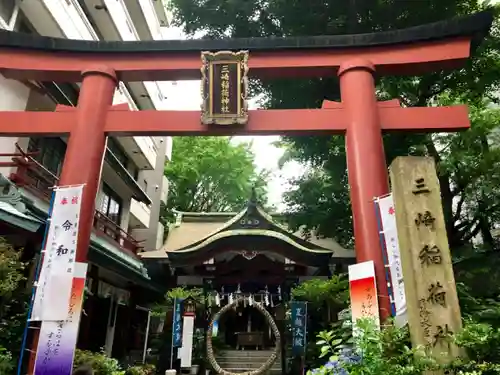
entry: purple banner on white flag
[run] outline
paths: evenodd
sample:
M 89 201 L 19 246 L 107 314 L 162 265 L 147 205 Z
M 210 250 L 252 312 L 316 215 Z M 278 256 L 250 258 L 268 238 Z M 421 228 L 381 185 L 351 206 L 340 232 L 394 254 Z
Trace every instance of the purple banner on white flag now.
M 30 320 L 37 321 L 59 321 L 66 320 L 71 293 L 71 288 L 74 271 L 82 193 L 83 185 L 64 187 L 57 188 L 54 194 L 54 200 L 52 214 L 49 223 L 49 227 L 42 266 L 38 281 L 33 308 Z

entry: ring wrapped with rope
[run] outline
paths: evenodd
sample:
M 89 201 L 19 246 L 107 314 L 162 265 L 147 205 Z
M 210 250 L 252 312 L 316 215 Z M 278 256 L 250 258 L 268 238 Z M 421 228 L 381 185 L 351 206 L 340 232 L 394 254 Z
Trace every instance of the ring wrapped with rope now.
M 240 303 L 244 302 L 244 297 L 239 297 L 231 303 L 226 305 L 217 312 L 209 325 L 207 335 L 207 357 L 209 362 L 216 373 L 222 375 L 263 375 L 270 369 L 276 360 L 280 353 L 281 339 L 279 330 L 273 318 L 263 305 L 259 303 L 254 303 L 253 307 L 255 307 L 259 312 L 263 314 L 271 328 L 272 333 L 275 337 L 275 348 L 273 352 L 262 366 L 255 370 L 239 373 L 235 373 L 224 370 L 216 361 L 212 344 L 213 322 L 218 321 L 223 314 Z

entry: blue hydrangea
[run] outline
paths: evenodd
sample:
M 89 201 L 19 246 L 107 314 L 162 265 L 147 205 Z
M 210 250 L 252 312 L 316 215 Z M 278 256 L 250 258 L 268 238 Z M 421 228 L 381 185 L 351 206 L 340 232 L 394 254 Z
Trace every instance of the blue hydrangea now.
M 348 371 L 344 367 L 346 364 L 349 365 L 360 363 L 361 357 L 349 350 L 340 352 L 339 360 L 329 361 L 324 365 L 320 368 L 314 369 L 311 371 L 311 375 L 348 375 Z

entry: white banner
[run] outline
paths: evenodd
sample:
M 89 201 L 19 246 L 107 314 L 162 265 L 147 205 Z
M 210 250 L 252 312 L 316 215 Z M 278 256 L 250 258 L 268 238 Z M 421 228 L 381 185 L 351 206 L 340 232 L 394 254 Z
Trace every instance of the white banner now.
M 194 322 L 195 316 L 184 316 L 183 319 L 182 347 L 179 350 L 179 354 L 181 361 L 181 368 L 186 368 L 191 367 L 192 363 L 193 340 L 194 328 Z
M 80 317 L 82 310 L 83 297 L 85 286 L 87 267 L 87 263 L 75 263 L 74 278 L 72 284 L 72 292 L 66 318 L 65 321 L 43 321 L 40 329 L 36 355 L 34 375 L 70 375 L 72 372 L 73 362 L 78 333 Z
M 47 321 L 60 321 L 66 319 L 68 310 L 75 264 L 75 259 L 77 246 L 78 226 L 81 204 L 83 185 L 68 187 L 61 187 L 56 189 L 53 200 L 53 207 L 46 241 L 43 261 L 39 277 L 31 316 L 31 320 L 36 321 L 40 320 Z
M 395 320 L 397 325 L 401 326 L 407 323 L 407 311 L 406 300 L 402 267 L 400 256 L 400 251 L 397 233 L 396 221 L 394 205 L 392 194 L 376 200 L 380 211 L 381 224 L 382 228 L 382 235 L 385 241 L 388 265 L 390 272 L 390 278 L 393 294 L 393 301 L 395 308 Z

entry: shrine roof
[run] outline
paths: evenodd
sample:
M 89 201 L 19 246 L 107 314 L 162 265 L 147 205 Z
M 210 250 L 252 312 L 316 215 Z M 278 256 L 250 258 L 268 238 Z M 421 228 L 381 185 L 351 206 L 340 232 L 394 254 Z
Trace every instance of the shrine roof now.
M 38 230 L 44 223 L 40 220 L 32 216 L 22 212 L 12 205 L 6 202 L 0 200 L 0 221 L 6 222 L 14 226 L 28 231 L 34 233 L 38 231 Z
M 388 45 L 430 41 L 447 38 L 468 37 L 473 37 L 476 45 L 488 32 L 493 20 L 493 12 L 491 8 L 482 12 L 470 15 L 404 29 L 372 33 L 344 35 L 328 35 L 301 37 L 267 37 L 245 38 L 209 39 L 135 41 L 88 41 L 46 37 L 29 34 L 0 30 L 0 47 L 17 48 L 54 52 L 103 53 L 117 54 L 124 53 L 137 53 L 160 52 L 170 53 L 189 52 L 199 52 L 207 50 L 242 50 L 257 51 L 280 50 L 336 49 L 384 46 Z
M 240 212 L 215 212 L 207 213 L 177 212 L 177 222 L 170 228 L 168 238 L 160 250 L 152 252 L 145 252 L 140 255 L 144 259 L 168 259 L 175 262 L 187 258 L 192 259 L 201 257 L 208 252 L 213 251 L 216 246 L 226 240 L 234 238 L 233 245 L 237 245 L 236 249 L 244 249 L 247 245 L 254 250 L 271 251 L 280 243 L 288 246 L 290 258 L 302 259 L 304 263 L 318 263 L 327 261 L 331 258 L 343 258 L 350 259 L 354 257 L 354 252 L 339 245 L 335 240 L 328 238 L 321 238 L 312 233 L 301 230 L 294 232 L 290 231 L 285 225 L 278 223 L 283 216 L 279 214 L 268 214 L 261 206 L 250 200 L 247 206 Z

